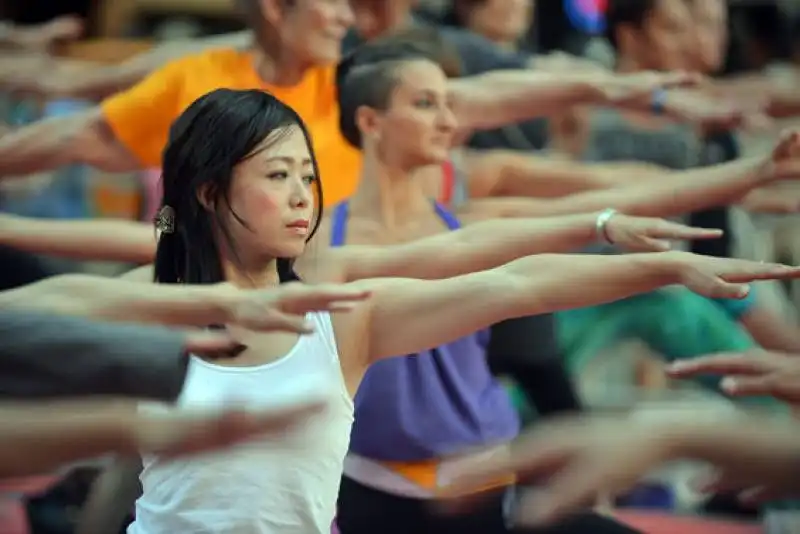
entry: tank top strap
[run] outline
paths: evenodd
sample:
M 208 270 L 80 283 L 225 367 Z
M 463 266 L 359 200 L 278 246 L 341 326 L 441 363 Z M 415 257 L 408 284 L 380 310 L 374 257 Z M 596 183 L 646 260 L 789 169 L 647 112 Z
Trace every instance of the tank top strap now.
M 335 247 L 344 246 L 346 235 L 346 230 L 348 215 L 348 201 L 344 201 L 334 207 L 331 231 L 331 246 Z
M 460 222 L 457 217 L 438 202 L 434 202 L 434 207 L 437 214 L 446 224 L 450 230 L 458 230 L 461 226 Z

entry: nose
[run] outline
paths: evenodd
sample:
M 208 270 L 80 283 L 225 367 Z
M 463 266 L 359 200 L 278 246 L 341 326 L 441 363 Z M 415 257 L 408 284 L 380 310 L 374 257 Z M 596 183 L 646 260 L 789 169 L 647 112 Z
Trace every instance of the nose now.
M 310 187 L 305 184 L 302 179 L 292 181 L 293 184 L 290 196 L 290 204 L 292 208 L 304 208 L 310 205 L 313 201 L 313 194 Z
M 438 115 L 436 127 L 440 132 L 450 134 L 456 130 L 457 126 L 457 119 L 449 106 L 444 106 Z

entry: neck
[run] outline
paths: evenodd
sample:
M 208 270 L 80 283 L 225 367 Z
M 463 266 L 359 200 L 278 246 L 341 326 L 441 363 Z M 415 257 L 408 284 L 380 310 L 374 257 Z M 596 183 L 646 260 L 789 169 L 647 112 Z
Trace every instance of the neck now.
M 425 194 L 421 177 L 428 167 L 409 169 L 390 166 L 374 158 L 370 158 L 365 154 L 359 186 L 350 203 L 351 210 L 360 216 L 379 220 L 386 228 L 402 227 L 418 219 L 421 213 L 429 213 L 431 208 L 430 201 Z
M 245 258 L 241 258 L 242 262 L 234 262 L 227 258 L 222 258 L 223 273 L 227 282 L 235 287 L 243 289 L 252 289 L 276 286 L 280 283 L 277 270 L 277 261 L 274 259 L 270 259 L 258 261 Z
M 309 66 L 301 62 L 287 54 L 271 54 L 266 51 L 265 47 L 259 46 L 256 50 L 254 61 L 254 67 L 260 79 L 266 84 L 278 86 L 293 86 L 299 84 L 302 80 L 309 67 Z

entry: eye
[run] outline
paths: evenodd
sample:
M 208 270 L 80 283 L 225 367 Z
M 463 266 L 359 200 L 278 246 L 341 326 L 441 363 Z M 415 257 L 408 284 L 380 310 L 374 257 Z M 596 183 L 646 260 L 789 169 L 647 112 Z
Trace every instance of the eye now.
M 429 98 L 421 98 L 417 100 L 416 99 L 415 106 L 417 107 L 425 109 L 433 107 L 435 104 L 433 100 Z
M 316 177 L 315 175 L 311 174 L 303 177 L 304 184 L 305 183 L 309 185 L 315 182 L 317 178 Z
M 267 178 L 268 178 L 272 180 L 284 180 L 288 178 L 288 173 L 284 171 L 278 171 L 267 174 Z

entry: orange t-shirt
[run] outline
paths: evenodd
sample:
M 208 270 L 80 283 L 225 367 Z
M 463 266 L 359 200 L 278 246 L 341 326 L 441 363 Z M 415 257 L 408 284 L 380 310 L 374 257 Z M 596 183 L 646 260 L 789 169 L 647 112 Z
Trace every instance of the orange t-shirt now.
M 289 87 L 266 85 L 258 76 L 254 68 L 252 54 L 231 49 L 218 49 L 186 57 L 166 65 L 132 88 L 106 99 L 101 106 L 105 118 L 118 140 L 136 156 L 143 167 L 157 167 L 161 165 L 162 153 L 166 144 L 171 123 L 196 99 L 216 89 L 224 88 L 241 90 L 259 88 L 269 92 L 294 109 L 304 120 L 311 135 L 320 170 L 325 206 L 337 203 L 354 194 L 360 172 L 361 158 L 360 152 L 349 145 L 339 133 L 339 110 L 336 102 L 335 67 L 320 67 L 310 70 L 299 84 Z

